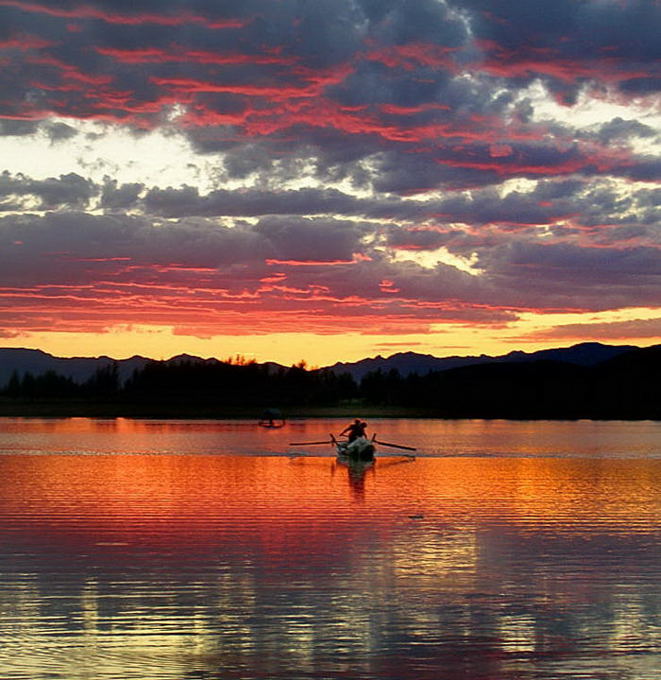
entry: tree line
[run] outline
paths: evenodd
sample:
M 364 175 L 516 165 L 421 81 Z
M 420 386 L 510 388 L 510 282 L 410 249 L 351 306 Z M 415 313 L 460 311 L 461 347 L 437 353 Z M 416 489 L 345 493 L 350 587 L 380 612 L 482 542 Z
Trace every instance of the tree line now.
M 308 370 L 304 361 L 290 367 L 274 367 L 240 359 L 206 362 L 186 360 L 149 362 L 125 381 L 121 381 L 117 364 L 112 364 L 98 368 L 88 380 L 78 383 L 53 371 L 36 376 L 28 372 L 21 376 L 14 372 L 2 393 L 6 398 L 18 400 L 92 400 L 162 404 L 212 403 L 220 406 L 305 405 L 334 405 L 356 396 L 359 387 L 349 374 L 336 375 L 328 371 Z
M 4 400 L 28 402 L 83 400 L 100 403 L 166 405 L 170 411 L 187 411 L 196 406 L 239 408 L 275 406 L 284 410 L 308 406 L 336 406 L 347 404 L 380 407 L 404 407 L 429 416 L 452 418 L 480 417 L 491 418 L 661 418 L 661 346 L 630 352 L 590 368 L 557 361 L 535 361 L 523 363 L 493 363 L 422 374 L 401 375 L 397 370 L 370 372 L 357 382 L 349 373 L 337 374 L 327 369 L 308 369 L 303 362 L 288 368 L 240 360 L 202 362 L 196 361 L 152 361 L 122 383 L 117 366 L 112 364 L 98 369 L 87 381 L 79 383 L 50 371 L 39 376 L 14 374 L 3 391 Z

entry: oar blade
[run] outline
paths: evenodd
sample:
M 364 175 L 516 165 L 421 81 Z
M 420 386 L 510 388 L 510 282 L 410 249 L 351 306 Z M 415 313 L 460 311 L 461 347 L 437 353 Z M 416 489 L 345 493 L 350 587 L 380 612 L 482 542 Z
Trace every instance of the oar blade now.
M 379 440 L 374 440 L 377 444 L 390 447 L 395 448 L 412 451 L 416 451 L 417 449 L 416 448 L 407 446 L 390 443 Z
M 292 446 L 315 445 L 322 445 L 327 444 L 325 445 L 331 444 L 331 440 L 327 440 L 323 441 L 319 441 L 301 442 L 290 442 L 289 445 Z

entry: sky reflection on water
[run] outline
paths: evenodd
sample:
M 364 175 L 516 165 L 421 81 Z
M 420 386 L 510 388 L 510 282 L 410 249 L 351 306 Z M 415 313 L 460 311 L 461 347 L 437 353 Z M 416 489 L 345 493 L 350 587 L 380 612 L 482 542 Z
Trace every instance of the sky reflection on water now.
M 253 420 L 156 420 L 68 418 L 59 419 L 0 418 L 0 453 L 24 454 L 77 453 L 83 454 L 118 453 L 258 455 L 286 455 L 296 452 L 327 456 L 335 455 L 332 447 L 289 447 L 291 441 L 328 440 L 331 432 L 337 434 L 348 423 L 341 419 L 292 420 L 282 429 L 271 430 L 257 427 Z M 530 421 L 470 420 L 370 419 L 368 432 L 388 441 L 408 444 L 418 448 L 418 456 L 483 457 L 611 457 L 620 458 L 661 457 L 661 423 L 650 421 Z M 381 454 L 396 452 L 386 448 Z
M 361 476 L 325 456 L 202 455 L 208 425 L 164 426 L 177 442 L 183 432 L 198 455 L 119 454 L 75 455 L 61 450 L 69 436 L 79 448 L 85 423 L 54 422 L 53 452 L 34 454 L 35 422 L 21 431 L 23 450 L 0 456 L 0 677 L 9 680 L 67 679 L 190 680 L 333 678 L 401 680 L 542 680 L 588 678 L 594 680 L 653 680 L 659 677 L 661 462 L 659 457 L 475 457 L 383 458 Z M 136 425 L 133 451 L 153 446 L 144 422 Z M 127 444 L 131 426 L 123 424 L 119 442 L 105 441 L 106 449 Z M 18 441 L 18 427 L 13 420 L 4 440 Z M 405 425 L 414 438 L 416 421 Z M 430 433 L 419 424 L 419 439 Z M 88 435 L 99 425 L 88 421 Z M 641 424 L 645 439 L 650 424 Z

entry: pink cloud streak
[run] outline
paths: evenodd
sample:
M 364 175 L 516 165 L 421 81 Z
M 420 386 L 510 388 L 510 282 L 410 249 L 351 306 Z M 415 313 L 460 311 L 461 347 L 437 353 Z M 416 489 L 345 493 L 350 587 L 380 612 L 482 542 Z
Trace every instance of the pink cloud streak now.
M 144 13 L 134 15 L 106 12 L 85 4 L 78 5 L 72 9 L 66 9 L 33 2 L 24 2 L 20 0 L 0 0 L 0 6 L 11 7 L 27 12 L 67 19 L 89 19 L 100 20 L 111 24 L 128 25 L 136 25 L 151 24 L 163 26 L 180 26 L 192 23 L 198 23 L 212 29 L 234 29 L 246 27 L 247 21 L 238 19 L 212 20 L 202 16 L 189 13 L 184 13 L 177 15 L 168 15 Z

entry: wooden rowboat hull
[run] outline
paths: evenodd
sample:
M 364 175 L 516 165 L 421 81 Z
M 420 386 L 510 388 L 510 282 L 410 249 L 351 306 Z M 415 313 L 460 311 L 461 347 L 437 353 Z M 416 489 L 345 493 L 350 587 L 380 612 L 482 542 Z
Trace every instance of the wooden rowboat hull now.
M 337 450 L 338 457 L 358 461 L 370 461 L 374 460 L 376 448 L 373 442 L 363 437 L 361 437 L 351 442 L 334 442 Z

